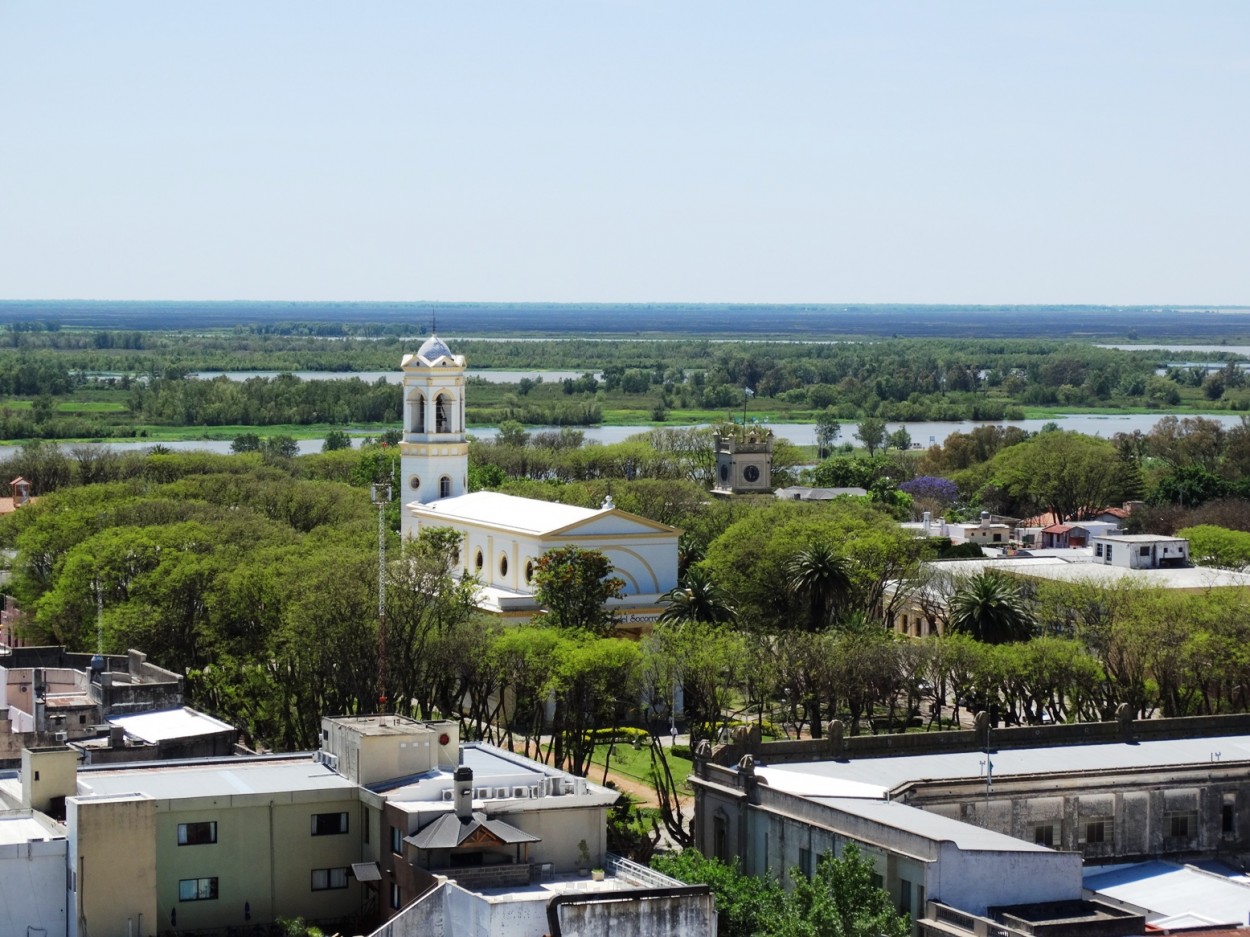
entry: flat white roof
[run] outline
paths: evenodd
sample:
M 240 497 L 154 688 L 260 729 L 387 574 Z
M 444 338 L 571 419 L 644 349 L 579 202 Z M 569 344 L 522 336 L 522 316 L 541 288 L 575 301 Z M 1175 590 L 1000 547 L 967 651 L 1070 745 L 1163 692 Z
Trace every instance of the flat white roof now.
M 1095 562 L 1075 555 L 1070 561 L 1064 556 L 1038 556 L 934 561 L 931 569 L 959 576 L 969 576 L 990 570 L 1048 579 L 1077 582 L 1107 583 L 1132 581 L 1145 586 L 1154 585 L 1162 588 L 1191 589 L 1234 587 L 1250 587 L 1250 574 L 1207 567 L 1186 567 L 1151 569 L 1134 569 Z
M 102 770 L 80 769 L 78 775 L 78 790 L 80 795 L 118 796 L 140 792 L 159 800 L 315 791 L 341 791 L 346 794 L 357 786 L 306 755 L 286 760 L 251 760 L 243 758 L 217 761 L 199 765 L 163 765 Z
M 32 841 L 64 838 L 63 834 L 58 834 L 51 831 L 42 823 L 35 819 L 27 813 L 17 814 L 8 814 L 0 813 L 0 845 L 19 845 Z
M 964 851 L 1027 852 L 1053 852 L 1049 848 L 965 822 L 893 801 L 832 797 L 821 797 L 818 801 L 839 811 L 938 842 L 951 842 Z
M 1165 543 L 1186 542 L 1184 538 L 1150 534 L 1110 534 L 1106 535 L 1100 535 L 1097 539 L 1131 543 Z
M 993 778 L 1021 775 L 1043 775 L 1058 772 L 1088 772 L 1188 765 L 1211 764 L 1215 753 L 1219 753 L 1219 762 L 1250 761 L 1250 736 L 1229 736 L 1210 738 L 1152 740 L 1015 749 L 991 750 Z M 756 773 L 766 775 L 774 788 L 790 791 L 787 780 L 799 774 L 794 792 L 806 796 L 844 796 L 849 781 L 887 791 L 910 781 L 984 778 L 986 754 L 980 751 L 963 752 L 791 763 L 768 768 L 766 755 L 756 757 Z
M 226 723 L 187 707 L 110 718 L 108 723 L 124 728 L 127 734 L 150 743 L 219 733 L 225 731 L 234 731 L 234 727 Z
M 604 509 L 592 509 L 486 491 L 482 491 L 437 501 L 427 504 L 413 503 L 410 507 L 421 516 L 431 515 L 539 535 L 561 529 L 571 524 L 586 520 L 604 512 Z
M 562 785 L 565 780 L 585 787 L 585 793 L 579 795 L 559 794 L 550 799 L 553 804 L 573 803 L 574 796 L 580 798 L 590 797 L 613 804 L 619 795 L 600 785 L 483 743 L 474 743 L 461 746 L 461 763 L 472 770 L 474 788 L 492 788 L 491 799 L 510 799 L 514 787 L 529 787 L 549 778 Z M 391 803 L 403 810 L 428 810 L 433 804 L 451 810 L 453 805 L 442 800 L 442 791 L 452 789 L 453 773 L 449 769 L 435 768 L 422 774 L 369 785 L 369 790 L 384 794 Z M 495 798 L 492 791 L 505 787 L 509 795 L 504 798 Z M 475 798 L 475 809 L 481 809 L 485 801 Z M 540 801 L 526 800 L 532 804 Z

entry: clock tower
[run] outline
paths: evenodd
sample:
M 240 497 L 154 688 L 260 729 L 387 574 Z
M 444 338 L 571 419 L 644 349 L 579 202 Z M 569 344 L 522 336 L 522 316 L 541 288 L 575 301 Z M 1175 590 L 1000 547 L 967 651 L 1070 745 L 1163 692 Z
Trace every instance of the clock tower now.
M 773 435 L 771 431 L 755 427 L 730 426 L 721 428 L 714 436 L 714 444 L 716 455 L 716 473 L 712 491 L 714 495 L 771 493 L 771 463 L 773 444 Z
M 465 356 L 453 354 L 446 344 L 434 334 L 424 342 L 417 353 L 404 356 L 401 365 L 403 372 L 403 433 L 401 441 L 401 503 L 428 503 L 465 494 L 467 490 L 468 446 L 465 435 Z M 406 537 L 410 535 L 409 512 L 403 511 L 400 532 Z

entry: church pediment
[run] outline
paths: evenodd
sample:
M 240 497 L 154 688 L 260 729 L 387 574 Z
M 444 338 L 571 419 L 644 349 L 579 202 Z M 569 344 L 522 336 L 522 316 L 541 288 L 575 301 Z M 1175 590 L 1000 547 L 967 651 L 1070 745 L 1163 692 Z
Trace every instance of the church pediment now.
M 609 536 L 654 535 L 674 535 L 678 532 L 676 528 L 617 509 L 611 509 L 597 514 L 591 517 L 576 521 L 561 528 L 545 532 L 545 537 Z

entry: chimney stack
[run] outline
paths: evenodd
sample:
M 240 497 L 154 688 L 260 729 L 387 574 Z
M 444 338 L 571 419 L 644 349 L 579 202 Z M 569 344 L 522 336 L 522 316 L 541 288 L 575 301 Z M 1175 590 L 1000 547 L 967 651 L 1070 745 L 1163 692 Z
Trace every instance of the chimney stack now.
M 472 769 L 464 765 L 457 767 L 454 776 L 454 802 L 456 816 L 462 821 L 470 819 L 472 815 L 473 775 Z

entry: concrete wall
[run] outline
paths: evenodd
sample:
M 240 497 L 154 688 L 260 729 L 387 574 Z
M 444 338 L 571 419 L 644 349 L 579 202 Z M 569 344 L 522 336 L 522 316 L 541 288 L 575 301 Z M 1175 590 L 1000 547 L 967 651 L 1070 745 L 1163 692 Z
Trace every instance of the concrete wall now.
M 121 797 L 87 798 L 71 797 L 67 802 L 67 822 L 70 860 L 72 864 L 68 937 L 96 937 L 100 935 L 151 934 L 168 923 L 157 918 L 156 802 L 142 794 Z
M 21 756 L 22 806 L 57 815 L 63 814 L 63 799 L 77 792 L 77 751 L 63 746 L 45 749 L 23 749 Z
M 584 839 L 590 858 L 591 868 L 602 867 L 607 849 L 606 838 L 606 807 L 573 807 L 570 802 L 561 802 L 555 797 L 557 803 L 546 809 L 534 809 L 515 812 L 488 812 L 491 816 L 541 838 L 542 842 L 529 845 L 530 862 L 552 863 L 556 872 L 573 872 L 583 867 L 579 845 Z
M 271 922 L 275 917 L 338 918 L 356 913 L 360 907 L 360 886 L 350 874 L 346 888 L 312 891 L 312 872 L 316 869 L 346 868 L 362 859 L 359 805 L 355 792 L 328 791 L 157 802 L 154 840 L 158 870 L 157 905 L 163 925 L 175 909 L 179 928 L 210 928 L 244 924 L 245 906 L 253 923 Z M 178 845 L 178 825 L 195 822 L 217 822 L 217 843 L 196 845 Z M 179 881 L 215 877 L 218 881 L 218 899 L 185 901 L 179 898 Z M 347 833 L 312 836 L 313 814 L 348 812 L 349 824 Z
M 459 732 L 457 724 L 449 722 L 421 723 L 402 717 L 370 716 L 355 720 L 348 717 L 322 719 L 322 749 L 338 758 L 337 772 L 361 785 L 423 773 L 439 765 L 450 768 L 459 762 Z M 440 740 L 445 734 L 448 740 L 444 745 Z M 390 725 L 379 725 L 380 720 Z
M 1019 852 L 963 851 L 950 842 L 942 844 L 938 861 L 934 864 L 927 897 L 978 915 L 987 913 L 988 907 L 1081 898 L 1082 893 L 1081 878 L 1082 859 L 1075 853 L 1048 851 Z
M 716 855 L 717 823 L 725 824 L 723 859 L 741 858 L 744 871 L 753 875 L 772 874 L 792 885 L 794 869 L 803 867 L 805 855 L 811 867 L 827 852 L 841 853 L 847 842 L 856 842 L 863 856 L 871 861 L 896 906 L 919 910 L 926 900 L 939 900 L 981 914 L 987 906 L 1039 900 L 1080 898 L 1082 857 L 1076 853 L 1033 850 L 962 850 L 953 843 L 935 840 L 875 820 L 845 813 L 825 804 L 762 786 L 743 788 L 723 769 L 708 772 L 713 777 L 696 780 L 695 842 L 705 854 Z M 1012 803 L 1004 801 L 991 803 L 988 821 L 982 803 L 976 819 L 984 825 L 1011 824 Z
M 688 895 L 631 900 L 624 894 L 621 901 L 602 901 L 560 905 L 558 912 L 563 934 L 590 937 L 716 937 L 717 918 L 711 894 L 702 896 Z
M 909 784 L 902 796 L 912 805 L 1034 843 L 1038 827 L 1050 827 L 1053 848 L 1078 852 L 1091 862 L 1132 861 L 1161 855 L 1183 860 L 1220 854 L 1241 854 L 1250 849 L 1250 767 L 1245 763 L 1223 763 L 1085 774 L 1074 772 L 996 780 L 992 797 L 987 803 L 983 782 L 972 780 Z M 1185 817 L 1186 834 L 1174 835 L 1173 816 Z M 1101 823 L 1101 837 L 1088 838 L 1090 823 Z M 1224 829 L 1224 807 L 1230 808 L 1231 829 Z
M 20 937 L 31 932 L 38 934 L 41 928 L 50 937 L 66 934 L 67 912 L 66 873 L 67 842 L 64 836 L 48 830 L 48 839 L 0 845 L 0 933 Z

